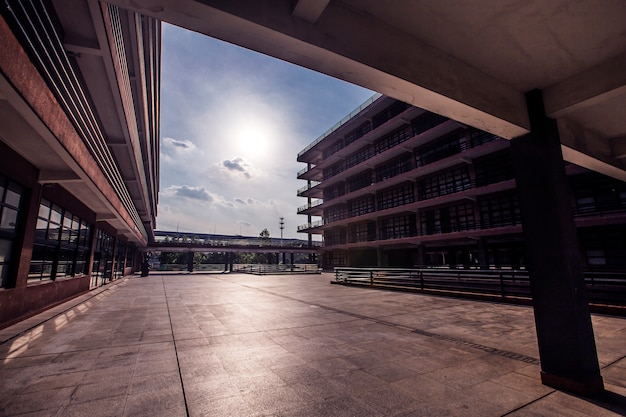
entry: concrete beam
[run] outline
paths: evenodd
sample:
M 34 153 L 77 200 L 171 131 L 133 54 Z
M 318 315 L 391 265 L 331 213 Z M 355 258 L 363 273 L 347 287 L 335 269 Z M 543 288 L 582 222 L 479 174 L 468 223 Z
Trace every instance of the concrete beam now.
M 626 157 L 626 137 L 622 137 L 624 138 L 615 138 L 611 140 L 611 144 L 612 152 L 613 156 L 618 159 L 625 159 Z
M 220 39 L 362 86 L 508 139 L 528 133 L 529 126 L 523 93 L 438 49 L 432 47 L 400 30 L 384 24 L 373 16 L 359 13 L 338 2 L 330 2 L 314 26 L 293 15 L 289 2 L 262 0 L 252 2 L 242 1 L 208 0 L 202 2 L 174 0 L 110 0 L 114 4 Z
M 38 182 L 41 184 L 59 183 L 76 182 L 82 182 L 85 180 L 75 173 L 75 172 L 67 170 L 68 171 L 52 171 L 42 170 L 39 174 Z
M 547 115 L 552 118 L 559 118 L 577 110 L 581 110 L 618 96 L 626 94 L 626 55 L 620 55 L 585 71 L 544 89 L 543 93 Z
M 626 182 L 626 161 L 618 159 L 618 157 L 615 153 L 616 149 L 614 144 L 619 142 L 614 141 L 612 146 L 610 141 L 605 138 L 600 137 L 596 134 L 566 118 L 561 118 L 557 120 L 562 148 L 563 159 L 567 161 L 586 168 L 621 180 Z
M 330 0 L 297 0 L 293 10 L 293 15 L 300 18 L 306 20 L 311 23 L 316 23 L 327 6 Z

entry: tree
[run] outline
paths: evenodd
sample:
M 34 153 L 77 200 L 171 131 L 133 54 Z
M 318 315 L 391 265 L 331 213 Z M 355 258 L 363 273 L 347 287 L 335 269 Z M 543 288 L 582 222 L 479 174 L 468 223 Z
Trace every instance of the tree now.
M 259 237 L 263 240 L 268 240 L 270 238 L 270 234 L 266 227 L 265 229 L 264 229 L 260 232 Z

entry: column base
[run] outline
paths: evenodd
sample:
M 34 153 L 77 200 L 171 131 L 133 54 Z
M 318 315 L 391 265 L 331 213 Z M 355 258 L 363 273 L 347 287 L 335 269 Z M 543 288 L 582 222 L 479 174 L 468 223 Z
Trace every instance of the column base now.
M 600 376 L 595 379 L 587 381 L 581 381 L 561 376 L 556 375 L 541 371 L 541 380 L 543 384 L 559 390 L 582 396 L 589 397 L 596 396 L 604 392 L 603 378 Z

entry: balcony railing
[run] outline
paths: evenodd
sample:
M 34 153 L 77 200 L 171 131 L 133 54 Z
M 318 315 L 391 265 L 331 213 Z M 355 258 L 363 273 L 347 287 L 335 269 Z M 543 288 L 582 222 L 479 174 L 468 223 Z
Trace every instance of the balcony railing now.
M 323 200 L 319 199 L 318 199 L 316 200 L 315 200 L 309 204 L 304 205 L 299 207 L 297 210 L 298 214 L 309 209 L 316 207 L 322 204 L 323 204 Z
M 297 231 L 300 232 L 300 231 L 315 228 L 320 227 L 324 225 L 324 221 L 323 220 L 319 220 L 314 222 L 308 223 L 298 226 Z
M 297 190 L 297 194 L 298 196 L 303 193 L 307 191 L 320 184 L 320 182 L 316 181 L 311 181 L 311 185 L 306 185 Z
M 360 112 L 370 105 L 376 100 L 383 95 L 379 93 L 376 93 L 352 112 L 346 116 L 324 133 L 297 154 L 299 158 L 328 136 L 339 128 L 346 123 Z

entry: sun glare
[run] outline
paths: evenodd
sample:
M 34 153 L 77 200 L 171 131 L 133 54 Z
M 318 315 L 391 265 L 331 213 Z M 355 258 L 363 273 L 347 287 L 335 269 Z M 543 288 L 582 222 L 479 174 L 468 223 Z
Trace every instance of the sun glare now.
M 268 128 L 259 123 L 247 123 L 239 127 L 238 127 L 235 136 L 237 150 L 244 156 L 251 159 L 267 156 L 271 152 L 272 134 Z

